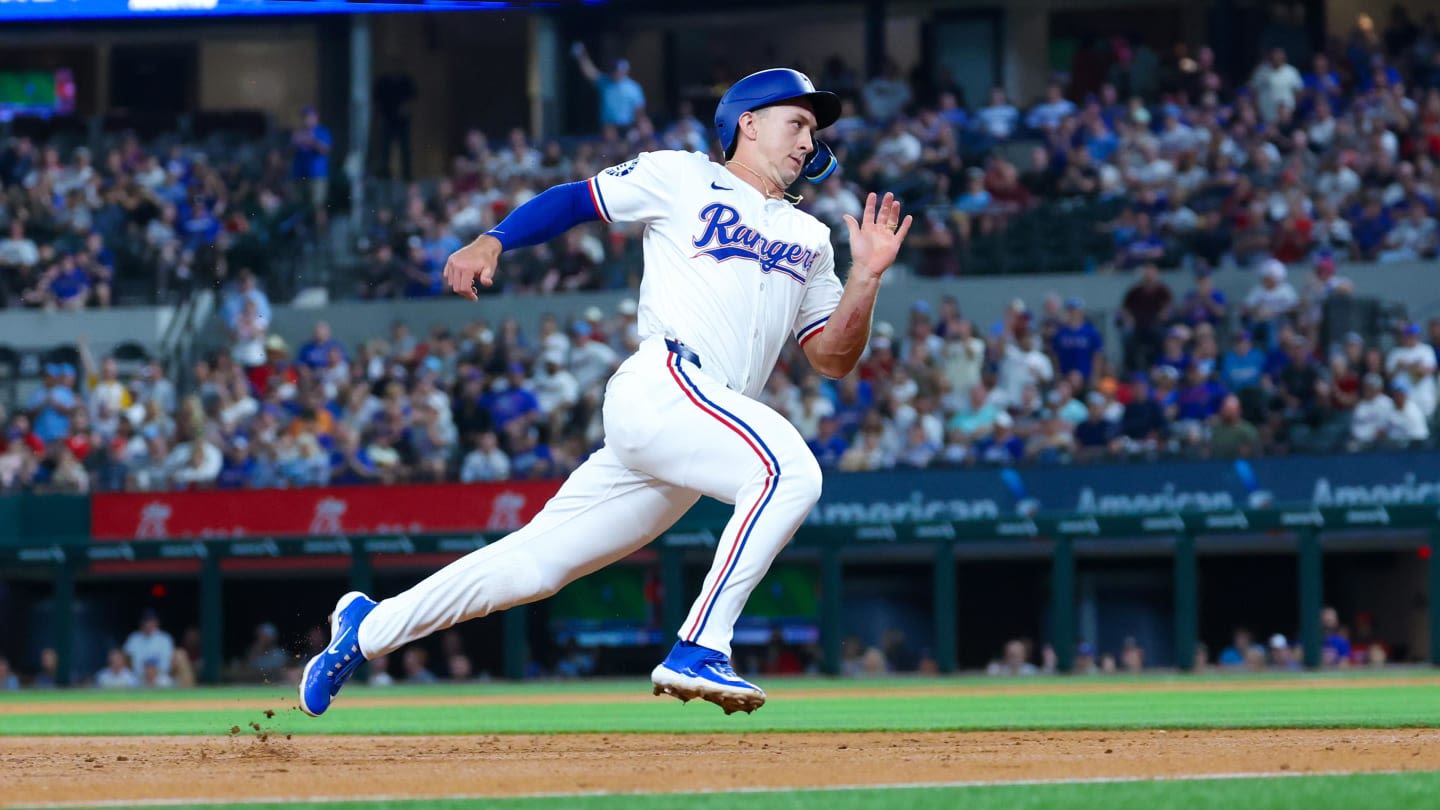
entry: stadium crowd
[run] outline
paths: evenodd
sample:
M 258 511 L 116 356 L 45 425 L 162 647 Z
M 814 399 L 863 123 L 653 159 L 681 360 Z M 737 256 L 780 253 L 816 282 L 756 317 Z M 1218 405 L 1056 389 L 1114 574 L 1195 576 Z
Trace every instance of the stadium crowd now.
M 1392 341 L 1349 333 L 1324 340 L 1322 305 L 1355 287 L 1327 261 L 1317 262 L 1298 294 L 1283 263 L 1271 260 L 1244 301 L 1232 304 L 1206 282 L 1178 300 L 1157 268 L 1148 264 L 1115 310 L 1123 345 L 1109 352 L 1083 301 L 1051 294 L 1035 308 L 1018 299 L 991 321 L 967 318 L 954 298 L 914 302 L 904 323 L 876 322 L 868 352 L 855 372 L 839 381 L 815 374 L 795 344 L 784 352 L 761 398 L 792 421 L 825 468 L 855 471 L 946 466 L 1050 464 L 1171 455 L 1230 458 L 1280 452 L 1357 450 L 1429 444 L 1437 410 L 1436 352 L 1440 322 L 1400 324 Z M 154 361 L 123 380 L 113 356 L 96 360 L 82 343 L 80 365 L 49 363 L 44 384 L 24 408 L 8 416 L 0 445 L 0 488 L 67 492 L 368 484 L 404 481 L 563 478 L 603 441 L 600 405 L 607 377 L 637 345 L 636 302 L 626 298 L 612 314 L 593 307 L 561 319 L 549 314 L 533 327 L 508 319 L 416 334 L 403 322 L 359 346 L 341 345 L 319 321 L 309 339 L 294 348 L 268 329 L 270 303 L 252 275 L 241 274 L 220 307 L 233 336 L 229 348 L 195 364 L 195 389 L 181 394 Z
M 1299 26 L 1275 3 L 1273 46 L 1248 75 L 1221 75 L 1211 48 L 1177 45 L 1166 54 L 1126 37 L 1093 40 L 1079 51 L 1069 72 L 1029 106 L 1015 103 L 998 87 L 985 99 L 968 99 L 952 76 L 902 73 L 894 63 L 866 81 L 839 56 L 811 74 L 845 98 L 845 116 L 824 134 L 846 169 L 801 203 L 834 227 L 843 268 L 844 213 L 859 213 L 862 189 L 891 189 L 924 218 L 904 258 L 922 276 L 985 272 L 994 255 L 971 248 L 1034 214 L 1048 225 L 1085 210 L 1084 264 L 1128 270 L 1153 261 L 1163 266 L 1248 267 L 1269 256 L 1288 264 L 1326 255 L 1359 261 L 1429 260 L 1437 254 L 1436 187 L 1440 180 L 1440 25 L 1434 12 L 1415 22 L 1398 7 L 1383 30 L 1362 13 L 1348 37 L 1322 47 L 1285 33 Z M 262 275 L 303 244 L 319 247 L 338 195 L 330 187 L 332 136 L 311 108 L 288 135 L 217 145 L 163 137 L 145 145 L 132 133 L 113 134 L 90 146 L 14 138 L 0 152 L 0 295 L 9 306 L 63 307 L 108 306 L 115 298 L 117 263 L 150 284 L 128 300 L 183 293 L 199 284 L 231 282 L 243 267 Z M 479 130 L 468 133 L 446 176 L 417 183 L 375 179 L 374 201 L 352 246 L 362 258 L 354 294 L 372 298 L 440 295 L 444 257 L 549 184 L 586 178 L 643 150 L 684 149 L 715 153 L 715 140 L 690 99 L 674 102 L 672 120 L 657 123 L 623 58 L 606 74 L 578 47 L 575 60 L 601 96 L 598 136 L 541 142 L 519 127 L 494 142 Z M 639 226 L 596 224 L 515 257 L 495 294 L 634 287 L 639 274 Z M 1023 261 L 1006 272 L 1045 269 Z
M 1336 262 L 1434 258 L 1440 135 L 1440 34 L 1434 14 L 1415 24 L 1398 12 L 1382 35 L 1363 14 L 1348 41 L 1312 55 L 1304 72 L 1278 47 L 1247 77 L 1220 77 L 1208 48 L 1162 56 L 1122 39 L 1094 43 L 1072 84 L 1089 75 L 1099 90 L 1071 101 L 1060 83 L 1024 112 L 996 93 L 968 108 L 955 84 L 902 78 L 894 65 L 864 83 L 839 59 L 818 74 L 845 97 L 846 114 L 827 134 L 847 169 L 805 203 L 843 239 L 842 215 L 860 212 L 859 188 L 893 188 L 926 217 L 911 239 L 910 266 L 926 276 L 960 273 L 965 245 L 1006 228 L 1042 200 L 1108 200 L 1108 263 L 1139 278 L 1114 309 L 1122 346 L 1108 347 L 1085 302 L 1056 294 L 995 313 L 961 313 L 955 300 L 916 301 L 905 323 L 879 323 L 861 369 L 841 382 L 818 378 L 794 346 L 784 354 L 763 398 L 792 419 L 826 468 L 865 470 L 946 465 L 1060 463 L 1177 453 L 1226 457 L 1278 452 L 1404 446 L 1432 441 L 1440 324 L 1399 324 L 1395 336 L 1336 334 L 1324 324 L 1327 305 L 1358 292 Z M 95 165 L 83 147 L 69 154 L 19 138 L 1 154 L 0 289 L 12 304 L 72 307 L 107 304 L 116 245 L 156 262 L 167 285 L 215 284 L 232 345 L 193 368 L 194 390 L 179 391 L 156 362 L 122 380 L 113 357 L 47 365 L 44 389 L 7 418 L 0 442 L 0 487 L 76 491 L 563 477 L 603 440 L 598 407 L 606 377 L 636 345 L 635 302 L 522 324 L 506 320 L 414 335 L 404 323 L 356 347 L 337 344 L 324 323 L 299 347 L 270 332 L 265 259 L 277 246 L 324 230 L 330 134 L 311 109 L 285 145 L 228 152 L 222 161 L 177 143 L 159 153 L 127 135 Z M 583 73 L 620 100 L 595 140 L 537 145 L 519 128 L 497 147 L 472 131 L 445 179 L 397 185 L 397 205 L 379 205 L 358 238 L 367 262 L 354 276 L 364 297 L 443 295 L 440 273 L 448 254 L 548 184 L 585 177 L 642 149 L 714 149 L 707 129 L 687 108 L 663 130 L 645 116 L 643 94 L 619 65 L 605 75 L 577 48 Z M 638 226 L 594 224 L 510 257 L 492 293 L 518 294 L 634 286 L 640 272 Z M 1253 273 L 1254 290 L 1230 302 L 1212 284 L 1215 273 Z M 1195 291 L 1178 298 L 1157 268 L 1182 263 L 1198 277 Z M 1029 167 L 1004 158 L 1006 143 L 1035 143 Z
M 895 64 L 865 83 L 838 57 L 819 72 L 819 86 L 837 89 L 846 102 L 842 119 L 820 135 L 834 147 L 845 170 L 800 204 L 832 226 L 843 267 L 844 214 L 859 214 L 864 189 L 895 191 L 924 221 L 909 242 L 908 261 L 921 276 L 985 272 L 988 256 L 970 250 L 977 240 L 1000 234 L 1039 206 L 1046 228 L 1082 209 L 1098 219 L 1084 242 L 1086 264 L 1126 270 L 1154 261 L 1162 266 L 1249 267 L 1270 256 L 1288 264 L 1324 256 L 1360 261 L 1431 260 L 1440 248 L 1435 206 L 1440 154 L 1440 25 L 1433 13 L 1419 25 L 1398 12 L 1382 37 L 1362 14 L 1349 41 L 1310 55 L 1299 66 L 1284 48 L 1271 48 L 1250 76 L 1221 77 L 1211 49 L 1176 47 L 1168 59 L 1123 39 L 1095 43 L 1082 61 L 1104 68 L 1083 95 L 1074 91 L 1094 69 L 1073 72 L 1069 86 L 1056 81 L 1028 110 L 1015 106 L 1000 88 L 967 107 L 962 88 L 950 78 L 903 77 Z M 568 151 L 558 142 L 534 143 L 518 128 L 497 149 L 479 132 L 470 132 L 449 176 L 434 184 L 411 184 L 398 205 L 379 209 L 361 243 L 372 256 L 359 292 L 366 297 L 439 295 L 444 257 L 550 183 L 582 179 L 641 150 L 680 149 L 715 152 L 715 141 L 687 102 L 669 127 L 658 128 L 643 114 L 643 101 L 626 128 L 607 117 L 600 138 L 581 141 Z M 515 256 L 514 271 L 492 291 L 508 293 L 635 286 L 641 228 L 622 224 L 580 229 L 561 242 Z M 608 86 L 628 79 L 619 65 Z

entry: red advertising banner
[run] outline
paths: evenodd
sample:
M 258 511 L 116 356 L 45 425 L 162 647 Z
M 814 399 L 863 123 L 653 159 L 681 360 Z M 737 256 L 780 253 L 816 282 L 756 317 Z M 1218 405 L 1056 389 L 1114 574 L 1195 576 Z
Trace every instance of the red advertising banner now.
M 450 484 L 266 490 L 231 490 L 98 494 L 90 497 L 92 536 L 98 540 L 280 536 L 386 534 L 461 531 L 510 531 L 529 521 L 559 488 L 559 481 L 519 481 L 494 484 Z

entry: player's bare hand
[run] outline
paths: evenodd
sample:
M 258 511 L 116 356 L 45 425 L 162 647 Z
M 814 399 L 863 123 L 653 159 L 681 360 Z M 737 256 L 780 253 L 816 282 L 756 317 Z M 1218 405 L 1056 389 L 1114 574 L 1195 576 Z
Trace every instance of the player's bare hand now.
M 444 271 L 445 284 L 455 293 L 472 301 L 479 300 L 473 285 L 477 282 L 482 286 L 488 287 L 492 285 L 502 246 L 495 237 L 483 235 L 475 241 L 452 254 L 447 261 Z
M 908 215 L 901 219 L 901 205 L 892 193 L 887 193 L 877 206 L 877 195 L 871 192 L 867 197 L 862 217 L 859 221 L 847 214 L 844 218 L 849 230 L 851 251 L 855 270 L 869 273 L 878 277 L 893 263 L 913 221 L 913 217 Z

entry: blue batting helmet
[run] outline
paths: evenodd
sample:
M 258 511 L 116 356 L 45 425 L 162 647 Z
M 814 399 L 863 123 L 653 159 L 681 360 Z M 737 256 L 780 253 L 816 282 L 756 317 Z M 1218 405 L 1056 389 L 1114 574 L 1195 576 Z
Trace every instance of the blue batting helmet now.
M 840 117 L 841 103 L 836 94 L 816 90 L 811 80 L 804 74 L 791 69 L 777 68 L 757 72 L 743 78 L 730 87 L 721 99 L 715 112 L 715 123 L 720 142 L 727 158 L 733 154 L 737 140 L 737 128 L 742 114 L 787 101 L 806 99 L 812 104 L 819 130 L 830 126 Z

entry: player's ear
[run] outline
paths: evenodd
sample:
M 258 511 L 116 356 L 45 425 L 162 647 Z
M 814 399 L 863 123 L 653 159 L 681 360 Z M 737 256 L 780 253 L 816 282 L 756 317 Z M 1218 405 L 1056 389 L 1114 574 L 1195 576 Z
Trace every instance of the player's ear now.
M 752 139 L 758 137 L 758 117 L 754 111 L 747 111 L 741 115 L 738 121 L 740 131 L 748 137 Z

